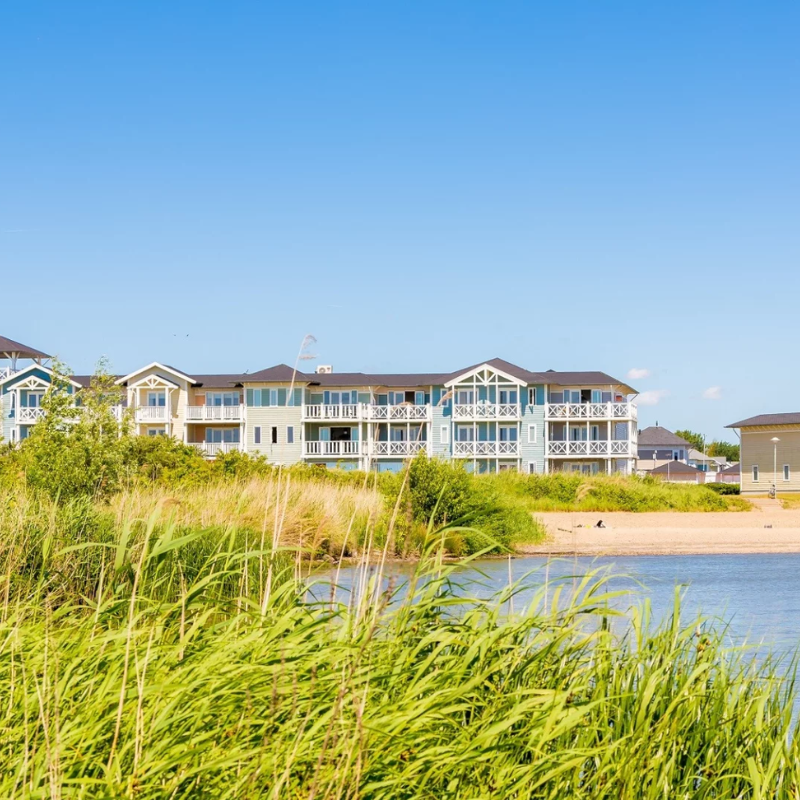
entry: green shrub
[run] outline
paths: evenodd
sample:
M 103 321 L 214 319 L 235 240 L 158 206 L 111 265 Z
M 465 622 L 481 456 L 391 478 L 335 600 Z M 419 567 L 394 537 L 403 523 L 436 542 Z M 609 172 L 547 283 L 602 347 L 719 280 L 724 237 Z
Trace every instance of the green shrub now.
M 740 495 L 740 484 L 720 483 L 713 482 L 704 484 L 706 488 L 711 490 L 720 495 Z

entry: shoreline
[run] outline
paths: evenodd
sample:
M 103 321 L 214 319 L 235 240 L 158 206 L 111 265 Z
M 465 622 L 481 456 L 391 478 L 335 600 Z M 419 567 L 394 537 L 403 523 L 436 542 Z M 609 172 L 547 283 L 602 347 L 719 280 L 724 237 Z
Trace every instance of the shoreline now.
M 516 548 L 517 556 L 632 556 L 765 554 L 800 553 L 800 509 L 783 509 L 778 502 L 757 503 L 751 511 L 734 513 L 728 512 L 558 512 L 536 513 L 536 517 L 548 531 L 548 540 L 537 544 L 520 545 Z M 595 527 L 600 519 L 605 527 Z

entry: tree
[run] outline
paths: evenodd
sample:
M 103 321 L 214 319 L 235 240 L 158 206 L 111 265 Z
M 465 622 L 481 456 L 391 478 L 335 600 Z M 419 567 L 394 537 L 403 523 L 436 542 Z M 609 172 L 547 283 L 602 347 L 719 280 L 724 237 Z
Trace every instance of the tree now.
M 22 443 L 20 450 L 21 463 L 29 484 L 56 496 L 66 497 L 106 495 L 118 488 L 125 469 L 124 440 L 129 434 L 128 420 L 117 421 L 113 408 L 119 403 L 120 391 L 109 374 L 105 362 L 101 361 L 88 387 L 77 393 L 63 364 L 54 361 L 51 384 L 42 401 L 45 413 Z
M 695 449 L 702 451 L 704 446 L 704 438 L 702 434 L 687 429 L 681 430 L 674 431 L 676 435 L 686 440 Z
M 732 443 L 714 440 L 708 447 L 708 454 L 717 457 L 724 457 L 730 462 L 740 462 L 740 445 Z

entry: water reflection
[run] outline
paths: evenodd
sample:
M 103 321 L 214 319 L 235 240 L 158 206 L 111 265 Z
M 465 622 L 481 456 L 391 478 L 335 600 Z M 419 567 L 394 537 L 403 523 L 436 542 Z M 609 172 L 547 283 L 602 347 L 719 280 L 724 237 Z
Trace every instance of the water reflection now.
M 528 574 L 530 584 L 554 583 L 601 568 L 613 575 L 608 588 L 633 593 L 613 603 L 620 610 L 625 610 L 649 597 L 654 622 L 660 620 L 673 609 L 675 586 L 681 586 L 683 596 L 683 620 L 688 624 L 700 615 L 718 617 L 726 623 L 725 638 L 730 645 L 759 644 L 759 650 L 788 655 L 797 651 L 800 640 L 800 555 L 792 554 L 701 556 L 651 556 L 552 560 L 536 557 L 479 561 L 457 569 L 455 577 L 464 593 L 473 597 L 487 598 Z M 358 577 L 357 570 L 342 569 L 339 577 L 340 599 L 344 600 Z M 387 567 L 387 573 L 399 586 L 406 582 L 411 566 L 394 564 Z M 533 589 L 518 595 L 514 600 L 517 611 L 532 601 Z M 314 592 L 321 599 L 328 599 L 329 591 L 319 585 Z

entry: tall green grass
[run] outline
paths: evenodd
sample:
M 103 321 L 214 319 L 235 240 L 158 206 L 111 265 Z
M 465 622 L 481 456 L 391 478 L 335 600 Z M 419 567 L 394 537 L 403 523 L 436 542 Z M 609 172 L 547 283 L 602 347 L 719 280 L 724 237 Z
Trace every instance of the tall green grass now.
M 425 553 L 401 593 L 385 572 L 387 545 L 365 553 L 347 601 L 320 583 L 316 600 L 308 588 L 307 564 L 295 551 L 236 536 L 181 533 L 166 509 L 143 520 L 121 518 L 101 534 L 62 548 L 56 539 L 61 520 L 23 547 L 2 548 L 0 560 L 0 797 L 209 798 L 732 798 L 796 798 L 800 769 L 792 717 L 795 684 L 775 664 L 726 649 L 708 626 L 681 622 L 677 600 L 674 614 L 660 625 L 651 625 L 646 606 L 611 626 L 619 599 L 598 576 L 541 586 L 537 578 L 509 587 L 490 601 L 465 598 L 456 567 L 443 560 L 442 542 L 449 533 L 430 530 Z M 518 596 L 527 582 L 535 585 L 534 600 L 520 609 Z M 100 567 L 92 572 L 77 555 Z
M 656 512 L 662 511 L 698 512 L 743 511 L 751 509 L 751 505 L 742 497 L 721 495 L 702 485 L 669 483 L 653 477 L 624 476 L 587 476 L 567 474 L 531 475 L 505 472 L 491 478 L 505 502 L 521 504 L 530 511 Z

